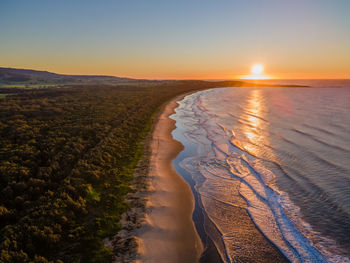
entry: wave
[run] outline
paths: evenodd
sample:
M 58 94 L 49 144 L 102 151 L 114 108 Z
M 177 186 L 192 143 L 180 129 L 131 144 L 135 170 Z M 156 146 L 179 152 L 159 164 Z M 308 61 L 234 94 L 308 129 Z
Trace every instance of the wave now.
M 328 130 L 322 129 L 323 128 L 313 126 L 306 123 L 303 123 L 302 125 L 308 128 L 313 129 L 317 131 L 321 132 L 327 135 L 334 136 L 339 136 L 333 132 L 332 132 Z
M 210 113 L 208 109 L 204 104 L 201 97 L 211 91 L 197 93 L 185 98 L 187 104 L 183 111 L 191 111 L 191 121 L 196 120 L 186 125 L 185 136 L 197 146 L 197 156 L 184 159 L 181 166 L 191 174 L 196 182 L 196 188 L 204 204 L 203 207 L 212 223 L 216 225 L 217 231 L 221 233 L 226 252 L 220 252 L 225 262 L 232 260 L 227 250 L 231 241 L 229 232 L 223 232 L 220 220 L 213 210 L 208 209 L 205 203 L 207 199 L 230 206 L 246 209 L 257 228 L 292 262 L 350 262 L 349 258 L 345 257 L 334 240 L 323 236 L 302 219 L 300 208 L 291 201 L 287 193 L 280 190 L 275 184 L 276 178 L 272 171 L 268 170 L 260 159 L 246 151 L 235 136 L 235 132 L 218 123 L 219 115 Z M 232 183 L 232 188 L 236 187 L 244 203 L 237 201 L 235 203 L 222 193 L 223 197 L 219 198 L 209 192 L 221 187 L 225 188 L 228 182 Z M 198 172 L 206 181 L 200 180 L 201 184 L 196 178 Z M 280 166 L 284 173 L 288 173 Z M 303 180 L 308 180 L 300 175 Z M 327 196 L 323 197 L 329 200 Z M 313 184 L 310 180 L 309 184 Z
M 299 130 L 294 128 L 292 128 L 291 131 L 293 131 L 297 133 L 307 137 L 327 147 L 335 149 L 341 151 L 345 153 L 348 153 L 349 151 L 349 149 L 346 149 L 338 145 L 331 144 L 324 141 L 323 141 L 315 136 L 304 131 Z

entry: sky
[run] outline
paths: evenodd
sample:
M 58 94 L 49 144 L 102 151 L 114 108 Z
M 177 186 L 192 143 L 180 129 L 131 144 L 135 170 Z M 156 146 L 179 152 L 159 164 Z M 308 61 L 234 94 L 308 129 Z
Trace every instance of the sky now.
M 249 74 L 252 64 L 259 63 L 264 65 L 266 74 L 279 78 L 350 78 L 350 0 L 172 0 L 31 0 L 0 0 L 0 67 L 27 68 L 69 74 L 93 74 L 155 79 L 233 79 L 240 75 Z

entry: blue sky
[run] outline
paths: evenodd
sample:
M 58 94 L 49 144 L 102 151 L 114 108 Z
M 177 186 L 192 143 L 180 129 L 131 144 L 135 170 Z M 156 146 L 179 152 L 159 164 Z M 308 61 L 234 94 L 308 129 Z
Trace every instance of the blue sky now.
M 137 77 L 160 78 L 224 78 L 247 73 L 252 64 L 258 62 L 263 63 L 267 71 L 278 76 L 305 77 L 350 76 L 350 0 L 235 0 L 224 0 L 210 1 L 206 0 L 150 1 L 142 0 L 114 1 L 110 0 L 100 1 L 83 0 L 37 1 L 0 0 L 0 66 L 11 67 L 43 69 L 62 73 L 83 74 L 104 74 Z

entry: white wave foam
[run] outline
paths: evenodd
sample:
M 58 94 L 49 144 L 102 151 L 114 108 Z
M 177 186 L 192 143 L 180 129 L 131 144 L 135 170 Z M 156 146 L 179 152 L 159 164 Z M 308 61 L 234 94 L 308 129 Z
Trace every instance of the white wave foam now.
M 349 258 L 342 256 L 334 241 L 325 237 L 313 230 L 311 226 L 303 220 L 299 208 L 291 202 L 287 193 L 280 191 L 275 184 L 275 175 L 269 170 L 256 158 L 250 155 L 241 147 L 236 147 L 230 142 L 236 140 L 234 131 L 230 132 L 225 126 L 217 122 L 218 115 L 209 112 L 208 108 L 203 104 L 201 96 L 209 96 L 212 91 L 204 91 L 187 96 L 180 104 L 173 117 L 182 128 L 186 138 L 197 146 L 197 156 L 185 159 L 182 163 L 183 168 L 191 173 L 195 182 L 200 182 L 195 173 L 199 174 L 207 180 L 200 185 L 196 185 L 197 190 L 204 200 L 212 198 L 219 202 L 246 208 L 254 223 L 269 240 L 276 245 L 285 256 L 293 262 L 350 262 Z M 220 221 L 215 213 L 215 207 L 203 206 L 209 217 L 211 217 L 222 233 L 224 243 L 230 242 L 229 234 L 227 226 L 220 225 Z M 233 204 L 228 194 L 224 194 L 224 191 L 231 191 L 226 186 L 237 187 L 239 193 L 246 202 L 246 207 L 243 203 Z M 218 195 L 209 193 L 216 189 L 224 190 Z

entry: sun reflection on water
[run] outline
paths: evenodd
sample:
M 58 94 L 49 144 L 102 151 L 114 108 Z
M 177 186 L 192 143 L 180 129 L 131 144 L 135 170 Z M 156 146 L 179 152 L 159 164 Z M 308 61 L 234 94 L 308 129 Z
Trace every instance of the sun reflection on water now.
M 266 139 L 261 131 L 262 125 L 265 125 L 264 121 L 264 111 L 263 106 L 264 108 L 263 102 L 262 91 L 259 89 L 251 90 L 250 95 L 246 104 L 245 114 L 244 119 L 248 122 L 244 126 L 243 132 L 246 137 L 249 141 L 243 146 L 247 151 L 255 155 L 259 148 L 258 149 L 259 144 L 264 144 Z

